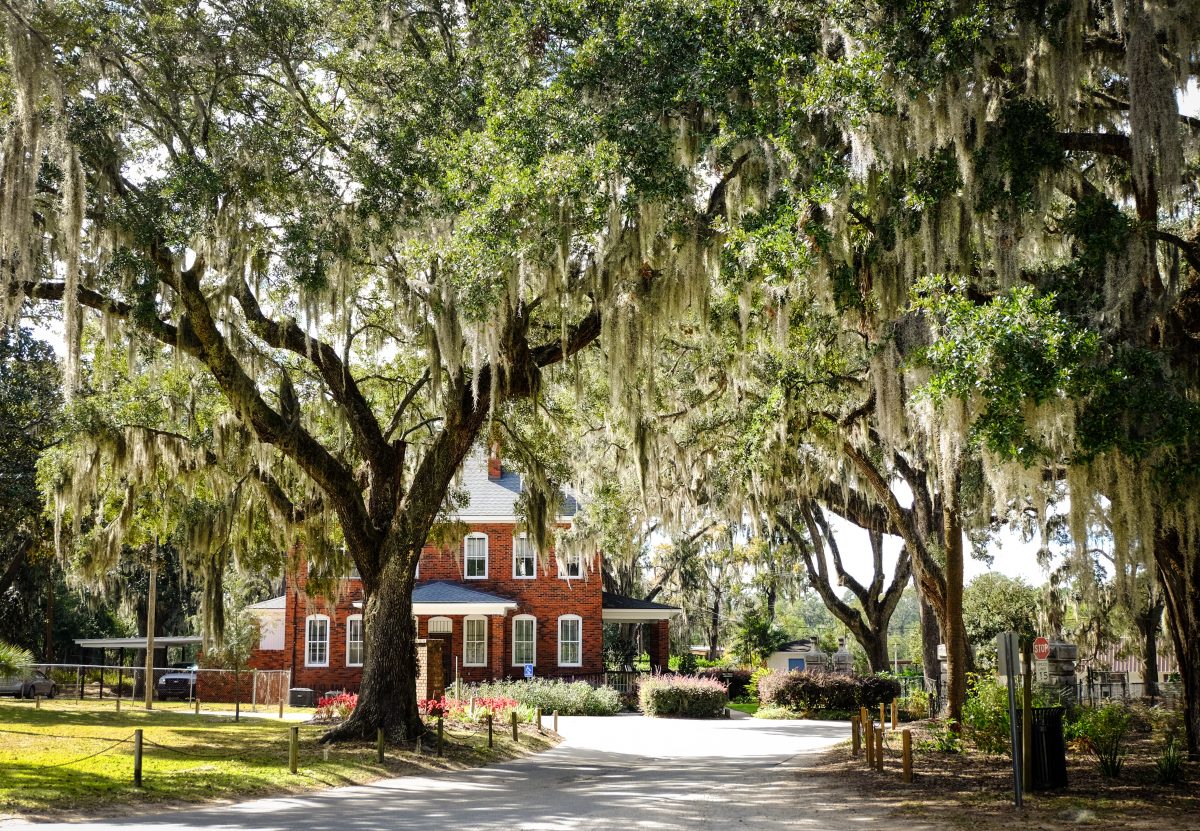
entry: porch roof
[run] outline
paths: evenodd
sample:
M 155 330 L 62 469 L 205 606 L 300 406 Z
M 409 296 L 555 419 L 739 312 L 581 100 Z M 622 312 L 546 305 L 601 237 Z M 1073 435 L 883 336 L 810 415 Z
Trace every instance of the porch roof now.
M 680 608 L 645 600 L 638 599 L 607 592 L 602 592 L 602 618 L 604 622 L 625 623 L 641 623 L 668 620 L 682 612 Z
M 118 649 L 122 648 L 137 649 L 145 649 L 147 645 L 147 636 L 140 637 L 92 638 L 75 639 L 75 643 L 82 648 L 93 649 Z M 200 645 L 203 639 L 199 636 L 155 636 L 154 641 L 156 648 L 181 646 Z
M 447 581 L 432 581 L 418 584 L 413 589 L 412 598 L 413 614 L 420 616 L 437 615 L 465 615 L 469 614 L 492 615 L 504 615 L 509 611 L 517 608 L 518 604 L 512 599 L 479 590 L 462 583 Z M 353 605 L 359 609 L 363 605 L 357 600 Z

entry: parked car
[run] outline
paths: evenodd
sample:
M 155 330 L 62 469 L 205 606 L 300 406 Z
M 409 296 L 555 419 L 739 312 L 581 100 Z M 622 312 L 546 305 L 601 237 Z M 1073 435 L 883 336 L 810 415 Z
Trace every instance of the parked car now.
M 181 700 L 187 700 L 193 698 L 197 675 L 197 665 L 188 663 L 172 664 L 172 669 L 177 670 L 163 675 L 157 681 L 157 695 L 160 700 L 167 700 L 173 698 Z
M 58 686 L 40 670 L 30 669 L 18 673 L 0 678 L 0 695 L 10 695 L 21 698 L 31 698 L 38 696 L 53 698 L 57 695 Z

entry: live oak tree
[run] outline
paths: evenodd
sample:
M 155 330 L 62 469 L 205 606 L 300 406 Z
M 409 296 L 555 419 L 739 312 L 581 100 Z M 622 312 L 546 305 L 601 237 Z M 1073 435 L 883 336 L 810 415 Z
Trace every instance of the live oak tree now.
M 603 336 L 615 376 L 635 366 L 656 321 L 668 319 L 704 297 L 724 232 L 763 188 L 764 152 L 753 102 L 776 94 L 797 34 L 758 5 L 652 4 L 271 2 L 41 3 L 5 2 L 5 113 L 0 210 L 0 295 L 11 320 L 27 299 L 61 303 L 66 324 L 68 392 L 78 392 L 89 365 L 79 359 L 83 332 L 98 319 L 106 346 L 126 341 L 130 374 L 155 378 L 169 364 L 206 377 L 224 406 L 183 434 L 131 424 L 94 446 L 94 467 L 79 466 L 61 484 L 64 523 L 87 530 L 79 515 L 104 495 L 95 469 L 140 486 L 160 474 L 195 490 L 211 508 L 197 525 L 206 539 L 266 526 L 280 549 L 300 543 L 311 562 L 353 563 L 364 581 L 366 652 L 358 709 L 326 738 L 413 735 L 421 729 L 414 694 L 415 655 L 410 598 L 418 555 L 440 514 L 459 466 L 496 412 L 538 394 L 553 369 Z M 168 401 L 173 419 L 187 402 Z

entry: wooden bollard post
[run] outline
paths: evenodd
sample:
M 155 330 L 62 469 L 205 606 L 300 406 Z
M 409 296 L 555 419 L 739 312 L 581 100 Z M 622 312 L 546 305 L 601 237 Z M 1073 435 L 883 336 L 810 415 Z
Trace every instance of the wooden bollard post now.
M 543 733 L 542 716 L 542 711 L 540 707 L 536 707 L 535 710 L 535 720 L 537 729 L 539 733 Z
M 299 726 L 293 726 L 289 728 L 289 769 L 292 774 L 298 773 L 299 748 Z
M 553 726 L 553 731 L 557 736 L 558 732 L 558 711 L 556 710 L 552 712 Z
M 875 737 L 876 744 L 875 751 L 875 757 L 876 769 L 882 772 L 884 769 L 884 748 L 883 744 L 884 730 L 884 725 L 880 724 L 880 729 L 876 732 Z
M 488 732 L 488 747 L 493 748 L 493 715 L 489 712 L 486 717 Z
M 886 718 L 885 707 L 886 705 L 882 702 L 880 702 L 879 707 L 879 714 L 880 730 L 885 729 L 886 723 Z
M 278 715 L 281 720 L 284 718 L 284 699 L 282 694 L 279 701 L 278 710 Z
M 905 783 L 911 783 L 913 779 L 911 730 L 906 728 L 901 732 L 902 740 L 902 778 Z
M 866 762 L 869 769 L 873 767 L 874 744 L 872 732 L 872 723 L 868 721 L 863 723 L 862 728 L 862 737 L 865 754 L 864 752 Z
M 438 757 L 442 757 L 444 744 L 443 735 L 443 716 L 439 714 L 437 725 L 437 753 Z
M 143 730 L 139 728 L 135 729 L 134 740 L 134 767 L 133 771 L 134 785 L 138 788 L 142 787 L 143 736 Z
M 898 729 L 899 723 L 899 717 L 898 701 L 894 698 L 891 704 L 891 729 L 894 731 Z
M 851 720 L 852 744 L 852 754 L 855 758 L 859 755 L 861 748 L 861 723 L 857 720 Z
M 35 709 L 40 709 L 41 695 L 35 695 Z M 119 703 L 120 699 L 118 697 L 118 712 L 119 710 Z
M 378 763 L 383 763 L 385 759 L 385 736 L 383 728 L 378 728 L 376 741 L 377 759 Z
M 417 756 L 421 756 L 422 748 L 422 741 L 421 736 L 417 736 L 415 744 L 415 753 Z
M 194 697 L 193 700 L 194 710 L 194 714 L 199 717 L 200 711 L 200 701 L 198 697 Z
M 519 742 L 518 733 L 518 717 L 515 709 L 511 714 L 511 722 L 512 736 L 514 743 Z

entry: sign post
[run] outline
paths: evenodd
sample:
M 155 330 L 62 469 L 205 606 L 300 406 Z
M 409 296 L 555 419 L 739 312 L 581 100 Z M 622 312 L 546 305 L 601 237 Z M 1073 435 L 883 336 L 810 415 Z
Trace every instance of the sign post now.
M 1012 632 L 1004 632 L 997 636 L 997 666 L 1006 676 L 1009 707 L 1010 727 L 1010 737 L 1012 750 L 1014 801 L 1017 808 L 1023 805 L 1022 781 L 1022 737 L 1018 727 L 1015 688 L 1019 656 L 1019 636 Z

